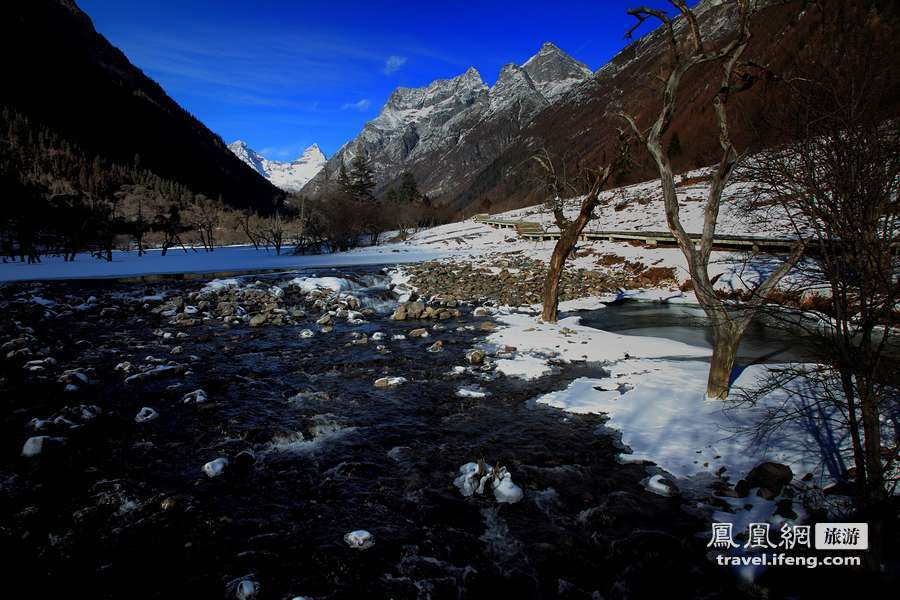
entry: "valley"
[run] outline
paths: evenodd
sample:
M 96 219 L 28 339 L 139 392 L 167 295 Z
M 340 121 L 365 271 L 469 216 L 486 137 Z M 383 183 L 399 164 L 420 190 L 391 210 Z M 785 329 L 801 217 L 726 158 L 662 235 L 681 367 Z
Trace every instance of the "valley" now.
M 0 7 L 0 43 L 6 66 L 0 101 L 0 519 L 5 595 L 11 598 L 439 599 L 819 599 L 849 595 L 881 598 L 900 585 L 900 134 L 900 70 L 896 61 L 900 5 L 886 0 L 647 0 L 646 5 L 525 2 L 457 7 L 436 3 L 136 2 L 29 0 Z

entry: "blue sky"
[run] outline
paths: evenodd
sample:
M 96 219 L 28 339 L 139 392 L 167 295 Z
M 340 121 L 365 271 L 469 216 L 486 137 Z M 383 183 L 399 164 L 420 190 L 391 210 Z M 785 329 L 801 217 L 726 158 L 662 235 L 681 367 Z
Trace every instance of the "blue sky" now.
M 392 90 L 399 86 L 423 86 L 435 79 L 454 77 L 474 65 L 489 86 L 505 63 L 522 63 L 549 40 L 596 71 L 627 43 L 623 34 L 633 22 L 624 10 L 637 5 L 668 6 L 663 0 L 517 1 L 419 2 L 310 2 L 299 0 L 154 0 L 77 0 L 94 22 L 96 28 L 181 104 L 227 141 L 242 139 L 269 158 L 290 160 L 315 141 L 329 156 L 360 131 L 365 122 L 375 117 Z

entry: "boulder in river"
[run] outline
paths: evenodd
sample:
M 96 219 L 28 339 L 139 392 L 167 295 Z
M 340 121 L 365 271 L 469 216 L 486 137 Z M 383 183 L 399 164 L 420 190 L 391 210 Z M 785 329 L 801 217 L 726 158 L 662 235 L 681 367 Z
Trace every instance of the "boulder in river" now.
M 198 389 L 184 395 L 182 398 L 182 402 L 186 404 L 202 404 L 208 400 L 208 396 L 206 392 L 202 389 Z
M 408 380 L 403 377 L 384 377 L 377 379 L 374 383 L 375 387 L 384 388 L 395 387 L 404 383 Z
M 472 365 L 479 365 L 483 363 L 486 356 L 486 354 L 484 351 L 477 349 L 473 349 L 466 353 L 465 357 L 467 361 Z
M 157 411 L 150 407 L 143 407 L 137 414 L 134 419 L 136 423 L 144 423 L 155 419 L 160 415 Z
M 35 436 L 28 438 L 24 444 L 21 453 L 22 457 L 30 458 L 38 456 L 43 453 L 46 449 L 52 445 L 59 445 L 65 442 L 64 438 L 43 435 L 41 436 Z

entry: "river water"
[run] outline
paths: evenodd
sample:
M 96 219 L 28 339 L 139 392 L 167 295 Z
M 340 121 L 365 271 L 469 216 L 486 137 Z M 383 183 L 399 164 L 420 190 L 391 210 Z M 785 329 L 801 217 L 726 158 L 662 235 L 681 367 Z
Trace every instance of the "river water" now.
M 128 305 L 136 297 L 200 289 L 204 281 L 152 283 L 83 282 L 8 285 L 0 289 L 7 341 L 15 328 L 29 327 L 59 364 L 44 374 L 27 373 L 13 361 L 4 362 L 0 512 L 0 541 L 6 549 L 9 586 L 24 586 L 33 597 L 76 594 L 94 598 L 233 598 L 236 583 L 246 579 L 258 582 L 259 598 L 548 598 L 741 597 L 732 574 L 705 559 L 708 522 L 685 511 L 680 500 L 649 494 L 640 483 L 647 475 L 642 466 L 617 463 L 613 438 L 603 431 L 600 416 L 567 414 L 528 400 L 564 386 L 575 377 L 602 374 L 598 367 L 580 366 L 528 383 L 474 370 L 452 374 L 484 331 L 458 328 L 485 320 L 465 313 L 426 339 L 390 340 L 428 323 L 388 321 L 394 298 L 377 269 L 333 273 L 355 282 L 352 292 L 379 313 L 361 324 L 338 323 L 333 332 L 302 339 L 297 331 L 315 327 L 312 313 L 302 326 L 225 327 L 214 319 L 191 329 L 186 339 L 164 339 L 154 333 L 166 321 L 147 311 L 100 315 L 103 307 Z M 625 304 L 585 314 L 583 323 L 629 334 L 656 335 L 703 344 L 705 333 L 688 319 L 700 317 L 694 308 Z M 463 497 L 452 483 L 460 465 L 480 458 L 506 466 L 526 493 L 521 503 L 500 505 L 490 496 Z M 102 415 L 53 434 L 64 438 L 62 447 L 27 460 L 19 455 L 31 421 L 80 404 L 101 406 Z M 116 364 L 165 355 L 177 341 L 194 358 L 184 379 L 125 384 Z M 743 360 L 784 357 L 783 345 L 752 331 Z M 32 296 L 69 305 L 94 295 L 93 307 L 48 319 L 41 305 L 26 300 Z M 92 383 L 66 393 L 56 377 L 66 368 L 88 371 Z M 347 548 L 343 534 L 360 528 L 373 533 L 376 545 L 363 551 Z M 384 332 L 388 352 L 352 344 L 352 333 Z M 200 467 L 219 456 L 232 462 L 222 477 L 206 478 Z M 197 405 L 181 403 L 183 394 L 202 387 L 211 401 Z M 381 376 L 404 376 L 409 382 L 386 390 L 372 385 Z M 477 385 L 490 394 L 483 398 L 457 397 L 459 387 Z M 159 419 L 135 424 L 134 416 L 145 405 L 159 411 Z M 425 352 L 437 338 L 444 342 L 443 352 Z M 265 275 L 273 284 L 297 276 Z

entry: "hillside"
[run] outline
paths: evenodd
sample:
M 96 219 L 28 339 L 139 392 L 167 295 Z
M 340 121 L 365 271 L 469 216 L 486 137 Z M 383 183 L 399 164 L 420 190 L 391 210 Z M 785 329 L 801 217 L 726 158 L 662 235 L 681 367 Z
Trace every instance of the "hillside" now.
M 268 211 L 284 194 L 232 154 L 220 138 L 171 99 L 159 85 L 130 63 L 126 56 L 95 30 L 89 17 L 71 0 L 29 0 L 6 3 L 0 11 L 0 50 L 6 58 L 0 104 L 26 116 L 75 144 L 85 152 L 119 164 L 140 164 L 142 168 L 213 198 L 220 196 L 230 206 Z
M 666 72 L 668 58 L 662 29 L 655 29 L 631 43 L 588 80 L 542 111 L 519 133 L 516 143 L 508 144 L 500 156 L 483 166 L 459 194 L 443 199 L 464 214 L 524 206 L 542 201 L 533 184 L 535 164 L 528 159 L 544 148 L 553 156 L 597 166 L 614 153 L 618 131 L 625 123 L 614 115 L 621 110 L 635 116 L 640 126 L 648 126 L 657 113 L 660 89 L 658 74 Z M 779 74 L 790 72 L 803 51 L 809 54 L 828 40 L 822 38 L 821 11 L 805 7 L 806 2 L 800 1 L 770 2 L 754 16 L 751 28 L 753 36 L 744 58 L 768 69 L 770 80 L 765 77 L 729 102 L 732 136 L 738 147 L 746 151 L 758 150 L 776 141 L 763 119 L 768 107 L 778 103 L 785 86 L 779 84 Z M 674 116 L 666 144 L 677 134 L 681 150 L 671 158 L 677 173 L 709 165 L 718 158 L 718 143 L 712 107 L 710 82 L 715 65 L 691 72 L 682 82 L 681 102 Z M 701 0 L 696 9 L 700 26 L 707 40 L 720 39 L 731 31 L 734 5 L 713 0 Z M 873 19 L 897 20 L 896 2 L 853 0 L 844 5 L 835 0 L 818 3 L 826 13 L 863 3 Z M 645 152 L 638 148 L 632 155 L 633 169 L 617 183 L 632 183 L 657 176 Z M 894 48 L 884 54 L 897 56 Z M 649 25 L 635 33 L 639 36 Z

